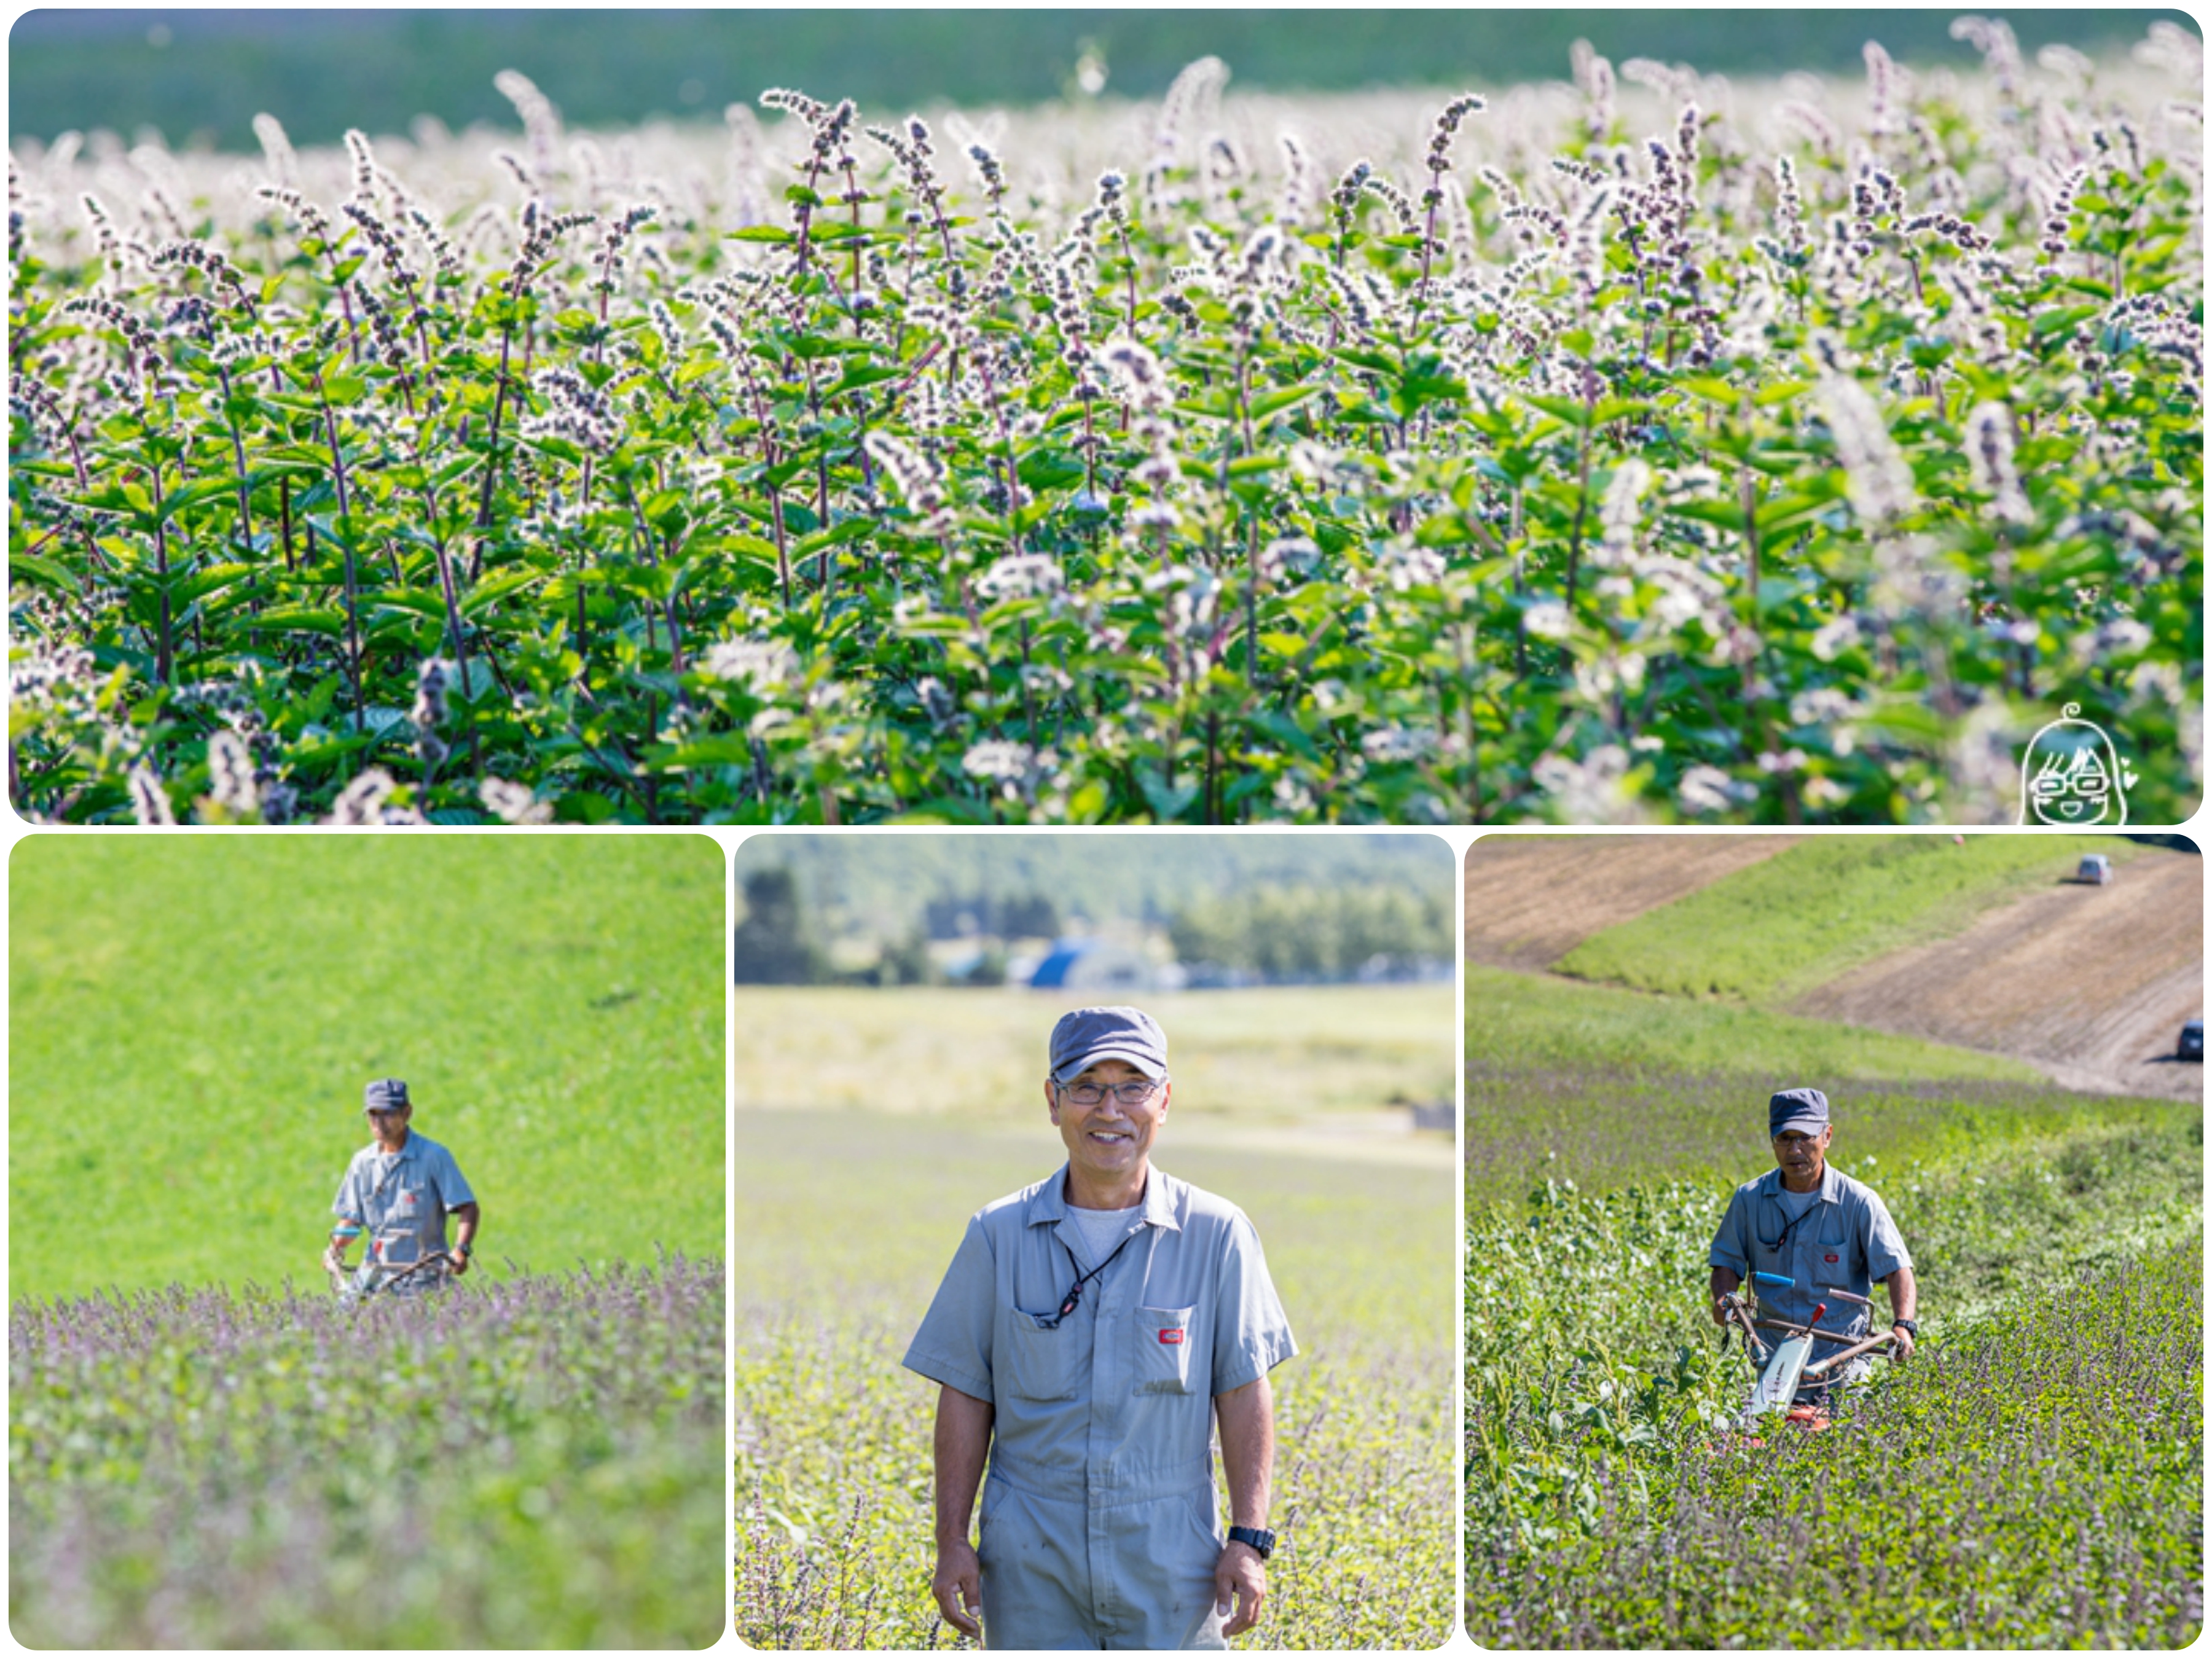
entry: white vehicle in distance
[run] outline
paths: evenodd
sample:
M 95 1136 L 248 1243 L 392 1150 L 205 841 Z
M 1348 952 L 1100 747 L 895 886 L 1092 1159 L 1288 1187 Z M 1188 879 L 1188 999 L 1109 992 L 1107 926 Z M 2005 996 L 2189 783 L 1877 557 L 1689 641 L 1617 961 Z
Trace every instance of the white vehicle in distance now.
M 2113 880 L 2113 868 L 2109 855 L 2099 854 L 2086 854 L 2080 860 L 2074 879 L 2079 883 L 2100 885 L 2108 884 Z

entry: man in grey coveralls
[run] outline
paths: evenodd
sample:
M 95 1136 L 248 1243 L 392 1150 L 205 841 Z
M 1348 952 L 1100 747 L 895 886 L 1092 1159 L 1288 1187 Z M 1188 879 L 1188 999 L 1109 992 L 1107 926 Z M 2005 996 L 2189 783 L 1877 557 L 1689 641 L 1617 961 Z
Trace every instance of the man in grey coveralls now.
M 1821 1295 L 1823 1287 L 1838 1287 L 1864 1299 L 1875 1281 L 1887 1285 L 1897 1339 L 1891 1353 L 1898 1362 L 1911 1358 L 1917 1335 L 1917 1285 L 1908 1250 L 1882 1200 L 1869 1187 L 1826 1164 L 1825 1155 L 1834 1135 L 1826 1097 L 1818 1089 L 1800 1087 L 1777 1091 L 1770 1100 L 1770 1138 L 1778 1168 L 1736 1188 L 1711 1247 L 1712 1318 L 1727 1324 L 1725 1298 L 1756 1270 L 1792 1279 L 1790 1287 L 1758 1286 L 1761 1305 L 1790 1323 L 1808 1324 L 1817 1304 L 1829 1303 L 1818 1328 L 1843 1339 L 1839 1344 L 1815 1346 L 1814 1359 L 1869 1335 L 1870 1307 Z M 1866 1376 L 1869 1364 L 1863 1355 L 1824 1382 L 1806 1384 L 1798 1394 L 1802 1403 L 1826 1403 L 1830 1389 Z
M 473 1193 L 448 1149 L 411 1130 L 411 1100 L 404 1080 L 385 1078 L 369 1082 L 364 1090 L 364 1112 L 375 1139 L 351 1158 L 332 1206 L 341 1227 L 330 1238 L 324 1265 L 343 1267 L 344 1249 L 355 1229 L 367 1233 L 364 1269 L 387 1274 L 447 1248 L 447 1219 L 452 1216 L 455 1230 L 447 1272 L 457 1276 L 467 1272 L 481 1212 Z M 393 1288 L 427 1291 L 435 1286 L 434 1269 L 427 1269 Z
M 994 1649 L 1221 1648 L 1258 1620 L 1273 1535 L 1266 1530 L 1273 1449 L 1269 1370 L 1297 1350 L 1250 1222 L 1235 1206 L 1152 1168 L 1149 1156 L 1170 1104 L 1164 1033 L 1139 1009 L 1103 1006 L 1067 1013 L 1052 1032 L 1046 1103 L 1069 1155 L 1060 1171 L 975 1213 L 902 1363 L 940 1385 L 934 1444 L 937 1555 L 932 1589 L 948 1622 Z M 1225 1540 L 1218 1528 L 1209 1435 L 1217 1417 L 1234 1522 Z M 988 1457 L 977 1546 L 969 1544 L 969 1520 Z

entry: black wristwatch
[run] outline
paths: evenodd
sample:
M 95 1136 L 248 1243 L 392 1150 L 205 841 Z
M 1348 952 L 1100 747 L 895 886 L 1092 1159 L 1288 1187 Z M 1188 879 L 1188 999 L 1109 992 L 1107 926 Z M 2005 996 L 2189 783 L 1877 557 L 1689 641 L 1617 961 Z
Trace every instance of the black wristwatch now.
M 1893 1319 L 1892 1324 L 1893 1329 L 1902 1329 L 1917 1340 L 1918 1330 L 1917 1321 L 1911 1319 Z
M 1227 1533 L 1229 1541 L 1243 1543 L 1255 1551 L 1264 1561 L 1271 1556 L 1275 1542 L 1275 1533 L 1266 1529 L 1232 1526 Z

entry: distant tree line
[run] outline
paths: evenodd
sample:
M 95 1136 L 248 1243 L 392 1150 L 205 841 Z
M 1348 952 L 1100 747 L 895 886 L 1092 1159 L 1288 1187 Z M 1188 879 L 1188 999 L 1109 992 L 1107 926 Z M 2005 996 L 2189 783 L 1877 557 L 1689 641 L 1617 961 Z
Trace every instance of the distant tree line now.
M 750 872 L 742 880 L 745 913 L 732 935 L 732 978 L 737 983 L 804 985 L 840 983 L 871 986 L 926 984 L 939 979 L 927 951 L 927 939 L 918 929 L 886 945 L 878 960 L 866 969 L 846 973 L 836 970 L 810 924 L 795 873 L 788 867 L 778 866 Z
M 923 907 L 922 927 L 929 939 L 943 940 L 981 934 L 1005 939 L 1058 937 L 1063 928 L 1059 908 L 1048 896 L 1033 891 L 1000 897 L 987 891 L 964 895 L 945 895 L 928 900 Z
M 1242 892 L 1192 896 L 1169 919 L 1168 930 L 1179 960 L 1266 980 L 1340 980 L 1376 969 L 1401 974 L 1420 962 L 1449 960 L 1452 945 L 1448 900 L 1424 898 L 1399 886 L 1261 884 Z M 738 983 L 907 985 L 945 982 L 927 951 L 928 940 L 977 935 L 995 939 L 1058 936 L 1062 919 L 1049 896 L 1033 893 L 1000 899 L 980 894 L 932 899 L 923 908 L 921 925 L 887 943 L 877 962 L 864 969 L 838 973 L 813 933 L 793 871 L 779 866 L 751 872 L 743 878 L 745 915 L 734 936 L 733 974 Z M 960 984 L 1003 984 L 1006 971 L 1005 954 L 993 946 Z
M 1262 884 L 1245 893 L 1196 898 L 1174 917 L 1169 929 L 1178 960 L 1187 967 L 1206 963 L 1275 980 L 1351 978 L 1373 965 L 1401 973 L 1420 960 L 1448 960 L 1453 945 L 1447 905 L 1424 900 L 1401 888 Z
M 754 984 L 814 984 L 829 978 L 829 959 L 811 937 L 799 897 L 796 878 L 789 868 L 777 866 L 748 872 L 743 882 L 745 913 L 733 936 L 733 975 L 737 982 Z
M 1454 890 L 1452 851 L 1433 836 L 1402 833 L 1320 837 L 1253 830 L 1177 837 L 1168 852 L 1159 838 L 1141 834 L 945 836 L 901 839 L 893 855 L 874 837 L 793 835 L 777 838 L 772 857 L 794 876 L 798 899 L 821 938 L 920 933 L 934 940 L 963 937 L 964 914 L 980 934 L 1004 939 L 1052 937 L 1068 930 L 1071 917 L 1118 918 L 1159 927 L 1205 896 L 1233 896 L 1263 884 L 1353 888 L 1395 887 L 1449 905 Z M 1036 908 L 1042 900 L 1053 908 L 1049 924 Z M 749 852 L 739 852 L 738 870 L 749 868 Z

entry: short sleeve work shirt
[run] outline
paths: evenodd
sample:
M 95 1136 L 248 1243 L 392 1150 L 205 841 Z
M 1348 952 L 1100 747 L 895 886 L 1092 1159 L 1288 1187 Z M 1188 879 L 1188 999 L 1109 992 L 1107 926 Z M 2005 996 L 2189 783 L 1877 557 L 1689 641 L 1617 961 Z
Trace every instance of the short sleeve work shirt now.
M 1908 1250 L 1882 1200 L 1871 1188 L 1830 1165 L 1826 1165 L 1818 1200 L 1793 1219 L 1783 1201 L 1782 1172 L 1776 1169 L 1736 1188 L 1711 1246 L 1709 1265 L 1729 1269 L 1747 1281 L 1753 1272 L 1775 1274 L 1793 1281 L 1788 1289 L 1764 1284 L 1755 1286 L 1763 1310 L 1793 1324 L 1809 1322 L 1823 1287 L 1839 1288 L 1862 1298 L 1870 1295 L 1872 1285 L 1912 1264 Z M 1819 1328 L 1853 1340 L 1869 1334 L 1869 1309 L 1858 1304 L 1831 1299 Z
M 1065 1167 L 1048 1180 L 992 1204 L 975 1215 L 902 1363 L 908 1369 L 994 1406 L 993 1475 L 1045 1494 L 1121 1503 L 1210 1484 L 1211 1399 L 1258 1380 L 1297 1349 L 1252 1224 L 1236 1206 L 1155 1169 L 1121 1250 L 1064 1320 L 1055 1313 L 1078 1275 L 1097 1266 L 1065 1202 Z
M 338 1219 L 362 1224 L 369 1237 L 370 1260 L 398 1266 L 408 1265 L 446 1247 L 446 1215 L 452 1210 L 475 1201 L 473 1193 L 448 1149 L 412 1131 L 398 1152 L 387 1158 L 374 1142 L 355 1154 L 343 1178 L 332 1209 Z

